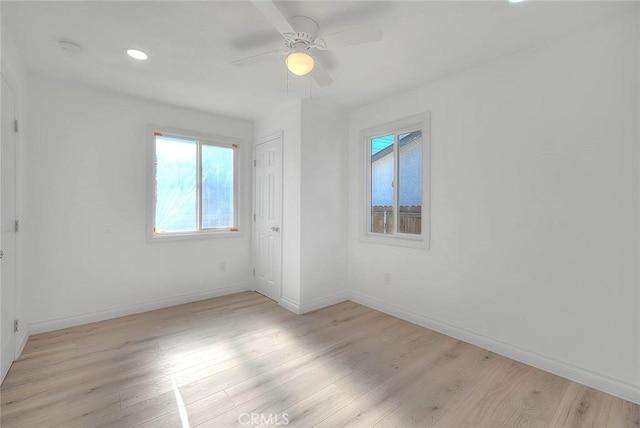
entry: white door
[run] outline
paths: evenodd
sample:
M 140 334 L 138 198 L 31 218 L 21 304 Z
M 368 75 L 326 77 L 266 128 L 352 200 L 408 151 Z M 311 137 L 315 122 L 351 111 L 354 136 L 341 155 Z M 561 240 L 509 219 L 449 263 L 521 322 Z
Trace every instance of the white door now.
M 13 125 L 16 117 L 15 93 L 3 77 L 0 94 L 1 102 L 1 116 L 0 185 L 0 224 L 1 228 L 0 239 L 0 247 L 2 256 L 0 260 L 0 302 L 1 306 L 0 329 L 0 335 L 1 349 L 0 353 L 1 379 L 5 377 L 15 357 L 15 343 L 14 320 L 16 316 L 16 260 L 15 251 L 16 247 L 15 224 L 16 216 L 15 212 L 16 172 L 16 130 Z
M 282 232 L 281 228 L 282 212 L 282 136 L 278 135 L 261 141 L 255 148 L 254 216 L 254 287 L 256 291 L 274 300 L 279 302 L 281 292 Z

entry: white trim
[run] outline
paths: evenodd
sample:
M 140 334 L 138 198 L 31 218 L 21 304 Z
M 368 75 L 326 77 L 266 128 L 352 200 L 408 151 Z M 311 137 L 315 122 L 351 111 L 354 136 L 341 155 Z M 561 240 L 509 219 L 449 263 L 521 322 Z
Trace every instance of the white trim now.
M 25 346 L 30 335 L 30 331 L 29 326 L 25 328 L 21 325 L 20 330 L 16 336 L 16 348 L 15 359 L 17 360 L 23 352 Z
M 381 301 L 352 290 L 350 294 L 350 300 L 363 305 L 449 336 L 469 343 L 518 361 L 605 392 L 624 399 L 640 404 L 640 386 L 607 376 L 573 364 L 540 354 L 480 335 L 476 333 L 444 323 Z
M 363 196 L 363 203 L 360 230 L 360 242 L 373 243 L 425 249 L 430 249 L 430 171 L 431 121 L 429 111 L 365 129 L 360 131 L 361 158 L 360 171 L 362 179 L 360 191 Z M 391 134 L 395 135 L 413 130 L 418 126 L 422 132 L 423 143 L 422 148 L 422 202 L 422 235 L 401 234 L 397 232 L 398 221 L 394 222 L 394 234 L 371 233 L 371 169 L 370 140 L 378 136 Z M 394 154 L 394 182 L 398 182 L 398 154 Z M 397 212 L 398 200 L 398 192 L 394 190 L 394 207 Z M 398 148 L 394 142 L 394 153 Z
M 284 132 L 283 130 L 280 130 L 276 132 L 256 139 L 254 142 L 254 147 L 261 144 L 275 140 L 279 138 L 283 138 Z
M 342 291 L 329 296 L 324 297 L 312 300 L 306 303 L 301 303 L 299 306 L 299 314 L 303 314 L 323 308 L 336 304 L 349 300 L 349 293 L 346 291 Z
M 2 59 L 0 66 L 0 79 L 4 80 L 13 93 L 14 113 L 13 120 L 18 121 L 18 130 L 14 135 L 14 220 L 21 220 L 20 197 L 21 181 L 22 144 L 25 131 L 23 120 L 21 116 L 22 100 L 22 96 L 18 89 L 22 89 L 16 74 L 14 75 L 12 66 Z M 14 246 L 14 300 L 13 304 L 14 308 L 14 317 L 19 320 L 22 315 L 22 311 L 23 305 L 20 298 L 23 293 L 21 281 L 22 249 L 22 234 L 14 233 L 15 237 Z M 13 361 L 17 360 L 23 349 L 29 336 L 23 337 L 24 333 L 19 332 L 14 334 L 14 338 Z
M 360 242 L 367 243 L 380 244 L 422 249 L 429 250 L 429 244 L 428 239 L 422 239 L 409 235 L 393 235 L 369 233 L 363 233 L 360 238 Z
M 283 296 L 281 296 L 279 303 L 279 305 L 292 312 L 295 314 L 300 314 L 300 303 L 293 300 Z
M 243 140 L 234 137 L 222 136 L 152 124 L 147 124 L 147 185 L 146 189 L 147 195 L 147 216 L 146 231 L 147 243 L 167 242 L 183 240 L 218 238 L 232 238 L 244 236 L 243 227 L 240 223 L 240 200 L 239 195 L 241 187 L 241 175 L 240 171 L 241 159 L 241 152 L 240 147 Z M 216 230 L 212 229 L 204 229 L 199 231 L 180 233 L 163 234 L 159 235 L 152 232 L 155 226 L 155 132 L 171 136 L 194 140 L 198 140 L 198 154 L 197 167 L 200 172 L 201 145 L 206 144 L 223 147 L 233 148 L 234 154 L 234 227 Z M 200 221 L 200 201 L 198 201 L 197 213 L 198 225 Z M 200 173 L 197 178 L 200 180 Z
M 30 324 L 29 329 L 31 334 L 37 334 L 80 325 L 144 312 L 207 299 L 238 293 L 251 290 L 248 284 L 238 284 L 227 287 L 173 296 L 168 298 L 159 299 L 143 303 L 123 306 L 106 310 L 78 314 L 71 316 L 39 321 Z
M 232 231 L 228 229 L 224 229 L 219 231 L 203 231 L 199 232 L 177 233 L 158 235 L 153 235 L 153 233 L 148 232 L 147 237 L 147 243 L 171 242 L 176 241 L 207 239 L 228 238 L 236 238 L 243 237 L 245 233 L 238 231 Z
M 306 303 L 297 302 L 284 296 L 280 297 L 279 305 L 296 314 L 303 314 L 323 308 L 349 300 L 349 291 L 342 291 L 329 296 L 314 299 Z

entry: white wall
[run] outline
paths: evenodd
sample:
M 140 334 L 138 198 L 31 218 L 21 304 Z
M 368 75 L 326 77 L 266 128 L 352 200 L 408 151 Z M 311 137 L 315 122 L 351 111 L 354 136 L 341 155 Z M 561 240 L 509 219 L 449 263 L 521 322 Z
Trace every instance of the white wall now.
M 16 168 L 16 215 L 19 220 L 23 217 L 23 203 L 22 199 L 23 177 L 25 169 L 23 158 L 24 147 L 27 143 L 24 130 L 28 126 L 27 107 L 27 74 L 17 46 L 11 36 L 3 27 L 0 50 L 1 64 L 1 73 L 15 92 L 16 98 L 16 114 L 20 124 L 20 131 L 17 135 Z M 21 327 L 16 336 L 16 357 L 19 355 L 24 346 L 29 335 L 29 321 L 24 304 L 23 262 L 25 258 L 23 234 L 17 233 L 16 238 L 17 265 L 16 270 L 16 315 L 20 322 Z
M 178 108 L 114 93 L 65 84 L 34 77 L 29 80 L 30 117 L 26 155 L 26 174 L 23 229 L 25 250 L 24 278 L 27 304 L 33 333 L 248 289 L 251 275 L 250 216 L 251 174 L 249 164 L 251 157 L 252 124 L 246 121 Z M 147 141 L 146 129 L 149 123 L 241 139 L 240 204 L 240 237 L 153 243 L 146 243 Z M 226 269 L 220 271 L 220 263 L 226 263 Z
M 304 100 L 295 102 L 258 120 L 255 125 L 256 140 L 283 131 L 283 217 L 282 232 L 283 246 L 282 305 L 298 314 L 347 299 L 346 285 L 347 269 L 346 213 L 344 209 L 347 200 L 346 179 L 346 159 L 347 113 Z
M 347 204 L 347 149 L 348 117 L 346 113 L 340 110 L 308 101 L 302 103 L 302 185 L 301 262 L 302 270 L 301 313 L 331 304 L 346 300 L 347 258 L 347 222 L 348 218 L 345 208 Z
M 639 248 L 639 193 L 638 22 L 635 13 L 588 30 L 354 111 L 350 116 L 349 223 L 350 282 L 353 299 L 635 401 L 640 401 Z M 363 164 L 358 134 L 361 129 L 431 110 L 431 250 L 419 250 L 361 242 Z M 391 285 L 384 285 L 385 272 L 390 274 Z

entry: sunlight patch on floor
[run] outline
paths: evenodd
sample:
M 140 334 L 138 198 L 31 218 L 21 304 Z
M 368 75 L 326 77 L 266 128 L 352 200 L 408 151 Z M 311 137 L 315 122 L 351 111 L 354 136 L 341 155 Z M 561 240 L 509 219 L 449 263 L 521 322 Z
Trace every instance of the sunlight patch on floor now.
M 190 428 L 187 411 L 177 385 L 174 379 L 172 377 L 172 383 L 176 400 L 181 421 L 182 425 L 182 428 Z

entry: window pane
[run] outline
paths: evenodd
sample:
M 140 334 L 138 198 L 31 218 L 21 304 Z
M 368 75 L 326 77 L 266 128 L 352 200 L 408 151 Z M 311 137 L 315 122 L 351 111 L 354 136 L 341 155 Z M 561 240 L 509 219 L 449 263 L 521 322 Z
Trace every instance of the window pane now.
M 197 143 L 193 140 L 156 136 L 156 216 L 155 221 L 156 233 L 184 232 L 196 230 L 196 211 Z
M 394 230 L 393 217 L 393 211 L 394 191 L 393 187 L 394 167 L 394 155 L 393 151 L 394 139 L 394 134 L 371 139 L 371 232 L 392 234 Z
M 398 178 L 399 182 L 398 191 L 399 215 L 398 232 L 412 234 L 421 234 L 422 213 L 422 134 L 420 130 L 414 132 L 398 135 L 399 153 Z
M 202 184 L 203 188 L 202 215 L 202 228 L 227 228 L 234 227 L 234 186 L 233 182 L 234 170 L 234 150 L 230 148 L 202 145 Z

